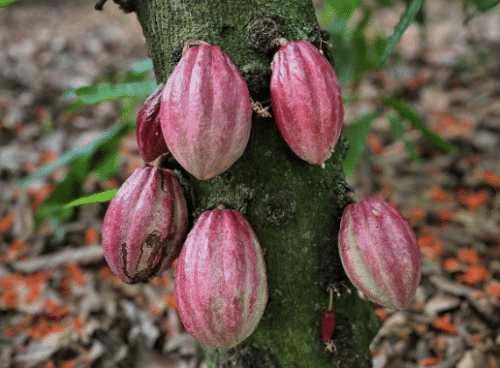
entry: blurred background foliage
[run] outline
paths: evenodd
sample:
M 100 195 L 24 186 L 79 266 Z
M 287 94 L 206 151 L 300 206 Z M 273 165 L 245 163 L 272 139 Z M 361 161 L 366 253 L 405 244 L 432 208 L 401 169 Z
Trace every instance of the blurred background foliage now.
M 135 129 L 135 112 L 145 97 L 149 96 L 156 87 L 151 59 L 147 59 L 131 66 L 130 70 L 102 78 L 113 82 L 100 82 L 68 91 L 60 98 L 67 103 L 66 112 L 75 114 L 85 106 L 111 100 L 124 100 L 118 123 L 107 130 L 98 138 L 85 146 L 68 151 L 57 160 L 20 182 L 23 187 L 38 178 L 46 176 L 60 167 L 67 167 L 67 175 L 38 209 L 35 220 L 38 225 L 44 220 L 50 221 L 55 229 L 62 229 L 59 225 L 72 217 L 75 206 L 83 204 L 109 201 L 117 190 L 111 190 L 84 197 L 83 184 L 90 173 L 102 180 L 112 177 L 116 174 L 120 143 L 123 137 Z M 402 62 L 394 50 L 405 31 L 414 21 L 425 28 L 424 0 L 403 0 L 405 7 L 397 24 L 389 35 L 371 32 L 370 26 L 375 6 L 389 7 L 402 5 L 400 1 L 385 0 L 314 0 L 320 26 L 329 32 L 328 46 L 335 62 L 335 69 L 342 87 L 344 103 L 356 101 L 357 88 L 368 73 L 390 68 L 393 63 Z M 355 121 L 348 121 L 342 133 L 350 140 L 350 150 L 343 167 L 347 177 L 353 173 L 360 158 L 365 153 L 366 139 L 371 130 L 371 123 L 382 114 L 387 116 L 393 137 L 403 142 L 412 160 L 419 162 L 419 156 L 411 142 L 405 140 L 405 133 L 409 126 L 419 130 L 423 136 L 440 149 L 451 154 L 457 154 L 458 148 L 427 128 L 425 123 L 416 111 L 402 100 L 402 91 L 396 90 L 392 96 L 380 96 L 380 104 L 383 108 L 368 113 Z M 499 4 L 500 0 L 463 0 L 464 23 L 475 13 L 489 11 Z M 0 7 L 5 7 L 19 0 L 0 0 Z M 59 238 L 65 234 L 55 234 Z

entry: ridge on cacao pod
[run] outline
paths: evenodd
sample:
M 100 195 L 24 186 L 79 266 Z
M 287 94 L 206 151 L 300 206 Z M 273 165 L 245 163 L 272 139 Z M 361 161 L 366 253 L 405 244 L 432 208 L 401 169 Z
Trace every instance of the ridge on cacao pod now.
M 264 312 L 268 298 L 266 271 L 262 250 L 256 236 L 248 223 L 238 211 L 226 209 L 217 209 L 205 212 L 201 215 L 188 235 L 184 244 L 176 266 L 174 289 L 179 315 L 187 331 L 201 343 L 213 348 L 224 349 L 236 346 L 249 336 L 256 328 Z
M 341 260 L 345 271 L 351 281 L 369 300 L 391 309 L 400 309 L 409 304 L 415 294 L 421 278 L 421 256 L 416 236 L 411 226 L 398 210 L 383 200 L 376 198 L 368 198 L 357 203 L 346 206 L 342 217 L 339 236 L 339 247 Z
M 160 117 L 160 101 L 164 86 L 163 82 L 156 89 L 145 101 L 138 115 L 136 123 L 136 135 L 139 154 L 145 162 L 149 162 L 153 161 L 162 154 L 169 152 L 161 130 Z
M 169 150 L 184 169 L 199 179 L 205 180 L 217 176 L 229 168 L 243 153 L 247 145 L 250 133 L 252 109 L 249 91 L 243 78 L 227 54 L 218 47 L 198 41 L 185 52 L 169 78 L 162 94 L 160 111 L 162 131 Z
M 174 174 L 171 170 L 152 167 L 140 167 L 127 179 L 115 195 L 107 209 L 102 226 L 102 243 L 104 256 L 112 272 L 123 281 L 131 284 L 141 282 L 146 282 L 168 268 L 179 254 L 187 229 L 187 207 L 181 188 Z
M 294 153 L 302 159 L 314 165 L 321 165 L 330 157 L 339 137 L 343 122 L 343 107 L 340 87 L 336 74 L 328 61 L 312 44 L 305 40 L 288 42 L 284 40 L 276 40 L 281 46 L 274 56 L 272 63 L 271 90 L 271 103 L 277 125 L 284 139 Z

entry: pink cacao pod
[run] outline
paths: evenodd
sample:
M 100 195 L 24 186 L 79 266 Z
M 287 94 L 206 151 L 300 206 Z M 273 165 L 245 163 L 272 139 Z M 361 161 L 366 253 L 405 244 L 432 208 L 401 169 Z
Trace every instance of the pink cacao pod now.
M 168 268 L 179 254 L 187 229 L 187 212 L 186 203 L 180 186 L 173 172 L 169 170 L 150 167 L 142 167 L 137 169 L 125 182 L 115 195 L 108 208 L 104 218 L 102 230 L 102 245 L 105 258 L 113 273 L 126 283 L 146 282 Z
M 401 214 L 398 210 L 383 200 L 376 198 L 368 198 L 358 203 L 349 205 L 345 208 L 341 222 L 339 237 L 339 246 L 341 259 L 345 272 L 351 281 L 369 300 L 391 309 L 400 309 L 405 307 L 412 299 L 415 294 L 421 278 L 421 256 L 416 236 L 407 220 Z
M 167 146 L 161 130 L 160 117 L 160 102 L 161 96 L 164 86 L 163 82 L 157 88 L 146 100 L 138 115 L 136 126 L 136 134 L 139 154 L 145 162 L 150 162 L 154 160 L 162 154 L 168 152 Z
M 295 154 L 311 164 L 323 164 L 330 156 L 338 140 L 343 122 L 343 108 L 340 88 L 336 74 L 326 58 L 310 42 L 302 41 L 288 42 L 275 53 L 272 64 L 271 89 L 271 104 L 277 125 L 284 139 Z
M 178 162 L 190 173 L 199 179 L 209 179 L 220 174 L 229 168 L 242 154 L 248 142 L 250 132 L 252 108 L 248 89 L 243 78 L 227 54 L 216 46 L 195 46 L 188 49 L 167 81 L 162 97 L 161 106 L 161 126 L 168 148 Z
M 228 348 L 236 346 L 251 334 L 258 324 L 264 312 L 268 297 L 265 263 L 259 242 L 249 224 L 237 210 L 216 209 L 202 214 L 188 235 L 176 265 L 175 282 L 175 295 L 180 317 L 188 332 L 202 344 L 215 348 Z

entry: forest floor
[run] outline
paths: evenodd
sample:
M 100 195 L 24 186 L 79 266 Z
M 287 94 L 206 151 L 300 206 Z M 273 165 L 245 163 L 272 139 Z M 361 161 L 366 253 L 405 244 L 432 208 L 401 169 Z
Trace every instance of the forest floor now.
M 97 204 L 80 206 L 71 221 L 63 225 L 62 238 L 49 222 L 35 227 L 34 213 L 66 174 L 64 167 L 21 188 L 17 182 L 57 159 L 67 150 L 90 142 L 116 123 L 123 101 L 108 101 L 88 106 L 75 113 L 67 113 L 61 95 L 68 89 L 114 79 L 113 75 L 148 57 L 144 37 L 134 14 L 124 15 L 112 1 L 106 4 L 103 12 L 95 12 L 93 0 L 51 1 L 22 0 L 0 13 L 0 368 L 144 367 L 204 367 L 195 340 L 184 331 L 176 313 L 171 271 L 145 285 L 126 285 L 113 276 L 103 259 L 99 236 L 106 205 Z M 395 205 L 415 227 L 423 259 L 423 277 L 415 298 L 405 311 L 391 311 L 377 306 L 376 311 L 383 324 L 372 345 L 374 367 L 403 368 L 417 367 L 500 368 L 500 143 L 500 8 L 487 14 L 475 14 L 465 23 L 460 0 L 435 0 L 426 2 L 426 26 L 411 25 L 396 49 L 397 56 L 385 70 L 371 73 L 357 85 L 345 87 L 343 94 L 358 96 L 344 108 L 347 126 L 368 112 L 378 111 L 357 171 L 347 179 L 359 199 L 375 195 Z M 410 126 L 403 138 L 414 145 L 420 160 L 411 159 L 403 141 L 394 139 L 380 95 L 391 95 L 395 90 L 403 91 L 403 100 L 416 109 L 430 129 L 460 148 L 455 156 L 441 151 Z M 133 133 L 122 140 L 116 177 L 103 181 L 90 176 L 83 185 L 87 194 L 118 187 L 141 163 Z M 390 33 L 405 7 L 378 9 L 370 32 Z

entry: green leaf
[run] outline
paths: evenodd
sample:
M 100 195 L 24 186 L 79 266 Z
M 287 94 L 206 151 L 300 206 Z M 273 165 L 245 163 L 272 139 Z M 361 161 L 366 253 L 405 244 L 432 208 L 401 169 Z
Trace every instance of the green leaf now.
M 356 8 L 360 5 L 361 1 L 362 0 L 326 0 L 326 1 L 335 11 L 340 17 L 347 19 L 349 19 L 352 14 Z
M 376 116 L 376 113 L 371 113 L 363 116 L 355 123 L 348 126 L 344 133 L 347 137 L 349 141 L 349 151 L 343 163 L 344 172 L 346 176 L 350 175 L 354 170 L 358 161 L 366 146 L 366 138 L 371 129 L 371 125 Z
M 385 97 L 384 101 L 386 105 L 391 107 L 398 113 L 401 118 L 405 119 L 411 123 L 414 127 L 418 129 L 422 132 L 423 136 L 439 148 L 444 151 L 451 154 L 457 154 L 459 151 L 458 147 L 448 142 L 438 135 L 428 129 L 423 121 L 417 112 L 411 107 L 395 98 L 391 97 Z
M 389 115 L 388 117 L 390 125 L 391 132 L 393 136 L 398 140 L 402 141 L 405 145 L 406 149 L 412 160 L 416 162 L 420 162 L 420 158 L 412 142 L 408 141 L 405 137 L 405 130 L 402 124 L 401 120 Z
M 421 25 L 424 25 L 425 19 L 425 8 L 426 7 L 422 6 L 415 16 L 415 21 Z M 403 0 L 403 1 L 407 7 L 408 7 L 412 0 Z
M 353 43 L 346 34 L 346 30 L 347 20 L 343 18 L 336 18 L 326 27 L 330 35 L 330 42 L 332 46 L 329 50 L 335 62 L 335 66 L 334 68 L 340 83 L 343 84 L 354 79 L 356 72 L 355 60 L 356 54 Z
M 106 191 L 98 193 L 92 195 L 79 198 L 71 202 L 64 205 L 64 208 L 69 208 L 79 206 L 84 204 L 97 203 L 107 202 L 111 200 L 114 196 L 118 189 L 111 189 Z
M 108 100 L 117 100 L 132 97 L 145 97 L 150 95 L 155 89 L 157 85 L 155 80 L 149 80 L 151 81 L 124 83 L 107 83 L 100 85 L 92 85 L 80 87 L 74 90 L 74 92 L 79 99 L 81 101 L 87 104 L 94 104 Z
M 392 5 L 392 0 L 377 0 L 377 3 L 381 4 L 380 5 L 384 7 L 388 7 Z
M 405 11 L 400 18 L 400 19 L 393 32 L 389 38 L 381 60 L 380 59 L 379 68 L 383 65 L 387 59 L 389 55 L 395 47 L 408 27 L 413 21 L 417 13 L 421 8 L 423 4 L 424 0 L 412 0 L 411 4 L 407 6 Z
M 0 0 L 0 8 L 3 8 L 8 6 L 15 2 L 20 1 L 18 0 Z
M 129 124 L 117 124 L 103 132 L 101 136 L 92 142 L 80 148 L 71 150 L 66 152 L 56 161 L 43 167 L 29 177 L 17 182 L 16 185 L 22 187 L 37 179 L 45 177 L 53 171 L 65 165 L 69 164 L 80 157 L 90 157 L 97 149 L 100 146 L 115 139 L 118 139 L 130 131 L 133 131 L 134 127 L 133 124 L 127 123 Z
M 486 12 L 497 6 L 500 2 L 500 0 L 473 0 L 473 2 L 477 9 L 482 12 Z
M 77 199 L 83 195 L 83 184 L 90 173 L 95 172 L 99 178 L 105 178 L 110 176 L 116 171 L 116 160 L 118 153 L 118 146 L 122 138 L 129 129 L 123 129 L 128 124 L 120 124 L 122 128 L 117 134 L 104 136 L 106 139 L 99 138 L 100 144 L 95 146 L 93 151 L 86 155 L 78 157 L 72 161 L 65 179 L 57 185 L 55 189 L 38 209 L 35 218 L 36 223 L 39 225 L 44 218 L 55 218 L 62 222 L 67 222 L 72 216 L 75 209 L 71 207 L 66 207 L 67 203 Z

